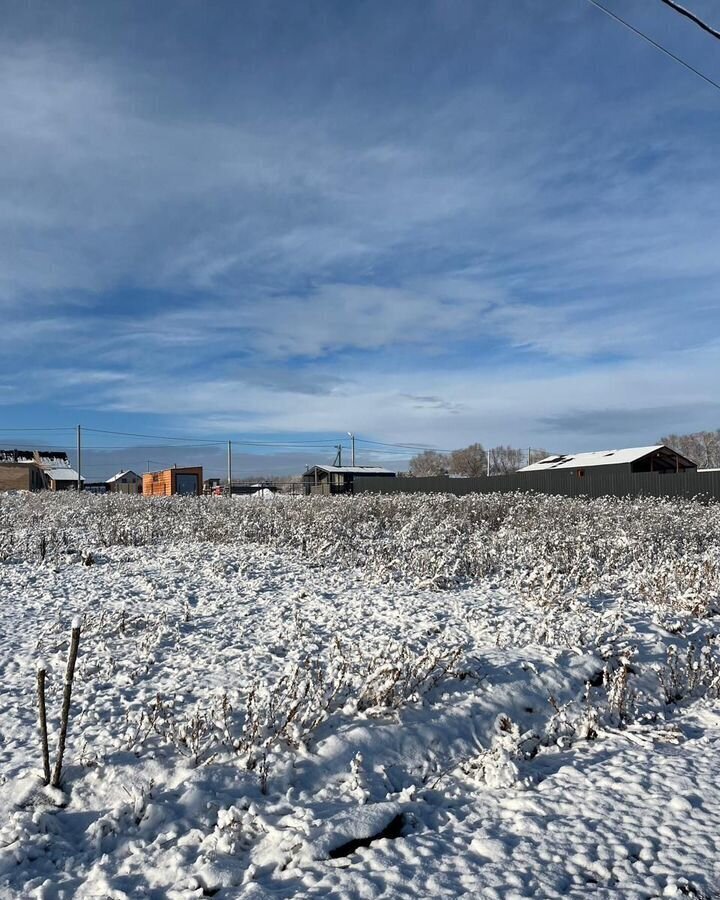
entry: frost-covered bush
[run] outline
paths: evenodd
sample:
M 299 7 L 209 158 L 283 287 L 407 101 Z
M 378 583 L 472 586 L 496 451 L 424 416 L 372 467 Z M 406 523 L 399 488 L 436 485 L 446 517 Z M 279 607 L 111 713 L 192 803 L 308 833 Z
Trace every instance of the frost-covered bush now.
M 209 762 L 221 753 L 234 753 L 247 770 L 257 771 L 263 789 L 267 782 L 273 750 L 279 747 L 295 749 L 303 747 L 320 725 L 336 712 L 360 713 L 370 717 L 391 716 L 409 703 L 418 703 L 426 693 L 446 679 L 478 677 L 472 668 L 459 662 L 463 649 L 439 643 L 415 652 L 404 645 L 391 642 L 380 653 L 365 653 L 362 648 L 345 645 L 336 639 L 324 657 L 302 659 L 273 683 L 256 683 L 233 701 L 224 693 L 207 706 L 188 709 L 176 704 L 175 698 L 158 695 L 136 718 L 127 722 L 125 744 L 128 749 L 141 745 L 152 735 L 171 745 L 197 765 Z
M 686 698 L 693 698 L 704 696 L 711 698 L 720 698 L 720 648 L 716 637 L 699 647 L 691 642 L 684 651 L 672 644 L 667 650 L 666 664 L 658 669 L 658 676 L 663 692 L 666 704 L 677 703 Z
M 187 540 L 240 545 L 247 542 L 301 552 L 318 564 L 362 570 L 368 577 L 382 581 L 403 581 L 440 589 L 472 579 L 488 578 L 550 607 L 571 597 L 621 594 L 630 600 L 642 599 L 679 613 L 704 616 L 720 609 L 720 505 L 673 499 L 566 498 L 537 494 L 463 495 L 371 495 L 274 499 L 273 503 L 225 502 L 220 498 L 149 498 L 112 495 L 6 495 L 0 497 L 0 559 L 36 560 L 55 565 L 97 558 L 107 546 L 159 545 Z

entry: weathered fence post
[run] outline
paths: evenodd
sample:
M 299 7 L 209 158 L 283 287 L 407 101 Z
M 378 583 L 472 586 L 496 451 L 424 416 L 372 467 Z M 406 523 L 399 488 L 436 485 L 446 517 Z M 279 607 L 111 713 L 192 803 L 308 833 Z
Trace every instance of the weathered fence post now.
M 38 701 L 39 723 L 44 775 L 44 784 L 50 784 L 50 768 L 47 725 L 46 713 L 45 688 L 46 669 L 44 663 L 39 661 L 37 671 L 37 689 Z
M 59 787 L 62 769 L 62 764 L 65 746 L 75 665 L 77 657 L 80 637 L 80 624 L 79 619 L 75 619 L 72 624 L 71 639 L 65 678 L 63 702 L 61 718 L 61 725 L 58 743 L 58 751 L 51 783 L 54 788 Z

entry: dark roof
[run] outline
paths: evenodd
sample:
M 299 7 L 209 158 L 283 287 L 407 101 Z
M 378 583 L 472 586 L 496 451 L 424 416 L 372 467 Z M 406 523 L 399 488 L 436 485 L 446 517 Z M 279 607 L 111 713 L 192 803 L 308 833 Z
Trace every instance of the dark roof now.
M 367 466 L 344 466 L 322 465 L 317 465 L 310 468 L 304 475 L 311 474 L 315 469 L 328 473 L 356 474 L 361 475 L 395 475 L 396 473 L 383 467 Z
M 10 462 L 31 463 L 35 461 L 35 459 L 33 451 L 21 450 L 11 449 L 13 450 L 4 449 L 0 449 L 0 462 Z

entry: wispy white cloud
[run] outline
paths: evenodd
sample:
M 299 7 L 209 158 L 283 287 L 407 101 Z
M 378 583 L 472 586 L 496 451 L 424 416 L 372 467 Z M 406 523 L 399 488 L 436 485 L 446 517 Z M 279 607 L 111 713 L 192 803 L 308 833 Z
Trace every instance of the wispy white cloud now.
M 531 81 L 505 78 L 508 57 L 485 36 L 484 70 L 449 77 L 438 63 L 422 88 L 407 84 L 387 103 L 380 86 L 364 84 L 374 71 L 350 72 L 330 90 L 304 88 L 306 107 L 254 97 L 252 80 L 217 104 L 183 103 L 156 67 L 133 69 L 76 48 L 38 41 L 3 45 L 0 66 L 3 163 L 0 167 L 0 303 L 13 310 L 3 334 L 0 377 L 16 386 L 16 398 L 137 414 L 150 410 L 177 416 L 177 403 L 157 406 L 181 382 L 184 410 L 204 421 L 244 429 L 330 429 L 344 416 L 368 432 L 437 442 L 437 434 L 459 443 L 488 432 L 501 441 L 530 432 L 569 441 L 578 410 L 610 426 L 643 406 L 677 416 L 684 390 L 697 402 L 687 421 L 715 414 L 712 398 L 697 399 L 720 368 L 710 350 L 720 319 L 715 288 L 718 274 L 715 146 L 702 99 L 669 82 L 616 80 L 603 87 L 598 75 L 570 78 L 596 39 L 577 12 L 553 11 L 553 23 L 568 39 L 546 49 L 548 68 Z M 459 3 L 454 21 L 439 6 L 433 15 L 456 41 L 460 19 L 481 14 Z M 326 46 L 316 65 L 338 66 L 338 52 Z M 489 12 L 488 35 L 503 35 Z M 517 41 L 534 40 L 523 24 Z

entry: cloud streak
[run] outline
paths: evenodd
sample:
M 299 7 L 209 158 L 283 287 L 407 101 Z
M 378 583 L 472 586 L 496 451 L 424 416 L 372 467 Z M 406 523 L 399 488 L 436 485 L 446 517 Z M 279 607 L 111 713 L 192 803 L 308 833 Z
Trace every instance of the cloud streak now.
M 465 3 L 427 7 L 424 20 L 402 3 L 378 19 L 333 11 L 326 20 L 296 21 L 285 4 L 247 16 L 237 63 L 204 59 L 184 10 L 175 13 L 178 41 L 159 64 L 141 47 L 134 58 L 107 48 L 102 23 L 89 15 L 69 37 L 52 15 L 42 36 L 31 35 L 21 16 L 0 57 L 3 165 L 0 169 L 0 304 L 9 312 L 2 340 L 2 403 L 93 415 L 154 415 L 178 428 L 220 423 L 243 431 L 360 429 L 377 436 L 463 443 L 486 439 L 578 442 L 671 427 L 661 417 L 713 428 L 714 401 L 697 398 L 720 373 L 710 350 L 719 324 L 715 126 L 701 93 L 689 94 L 652 56 L 629 55 L 625 37 L 578 13 L 558 10 L 548 17 L 523 0 L 515 26 L 516 53 L 507 54 L 503 15 Z M 165 400 L 181 386 L 183 412 Z M 161 27 L 150 9 L 147 35 Z M 408 54 L 403 67 L 393 55 L 402 45 Z M 278 27 L 294 20 L 295 39 Z

